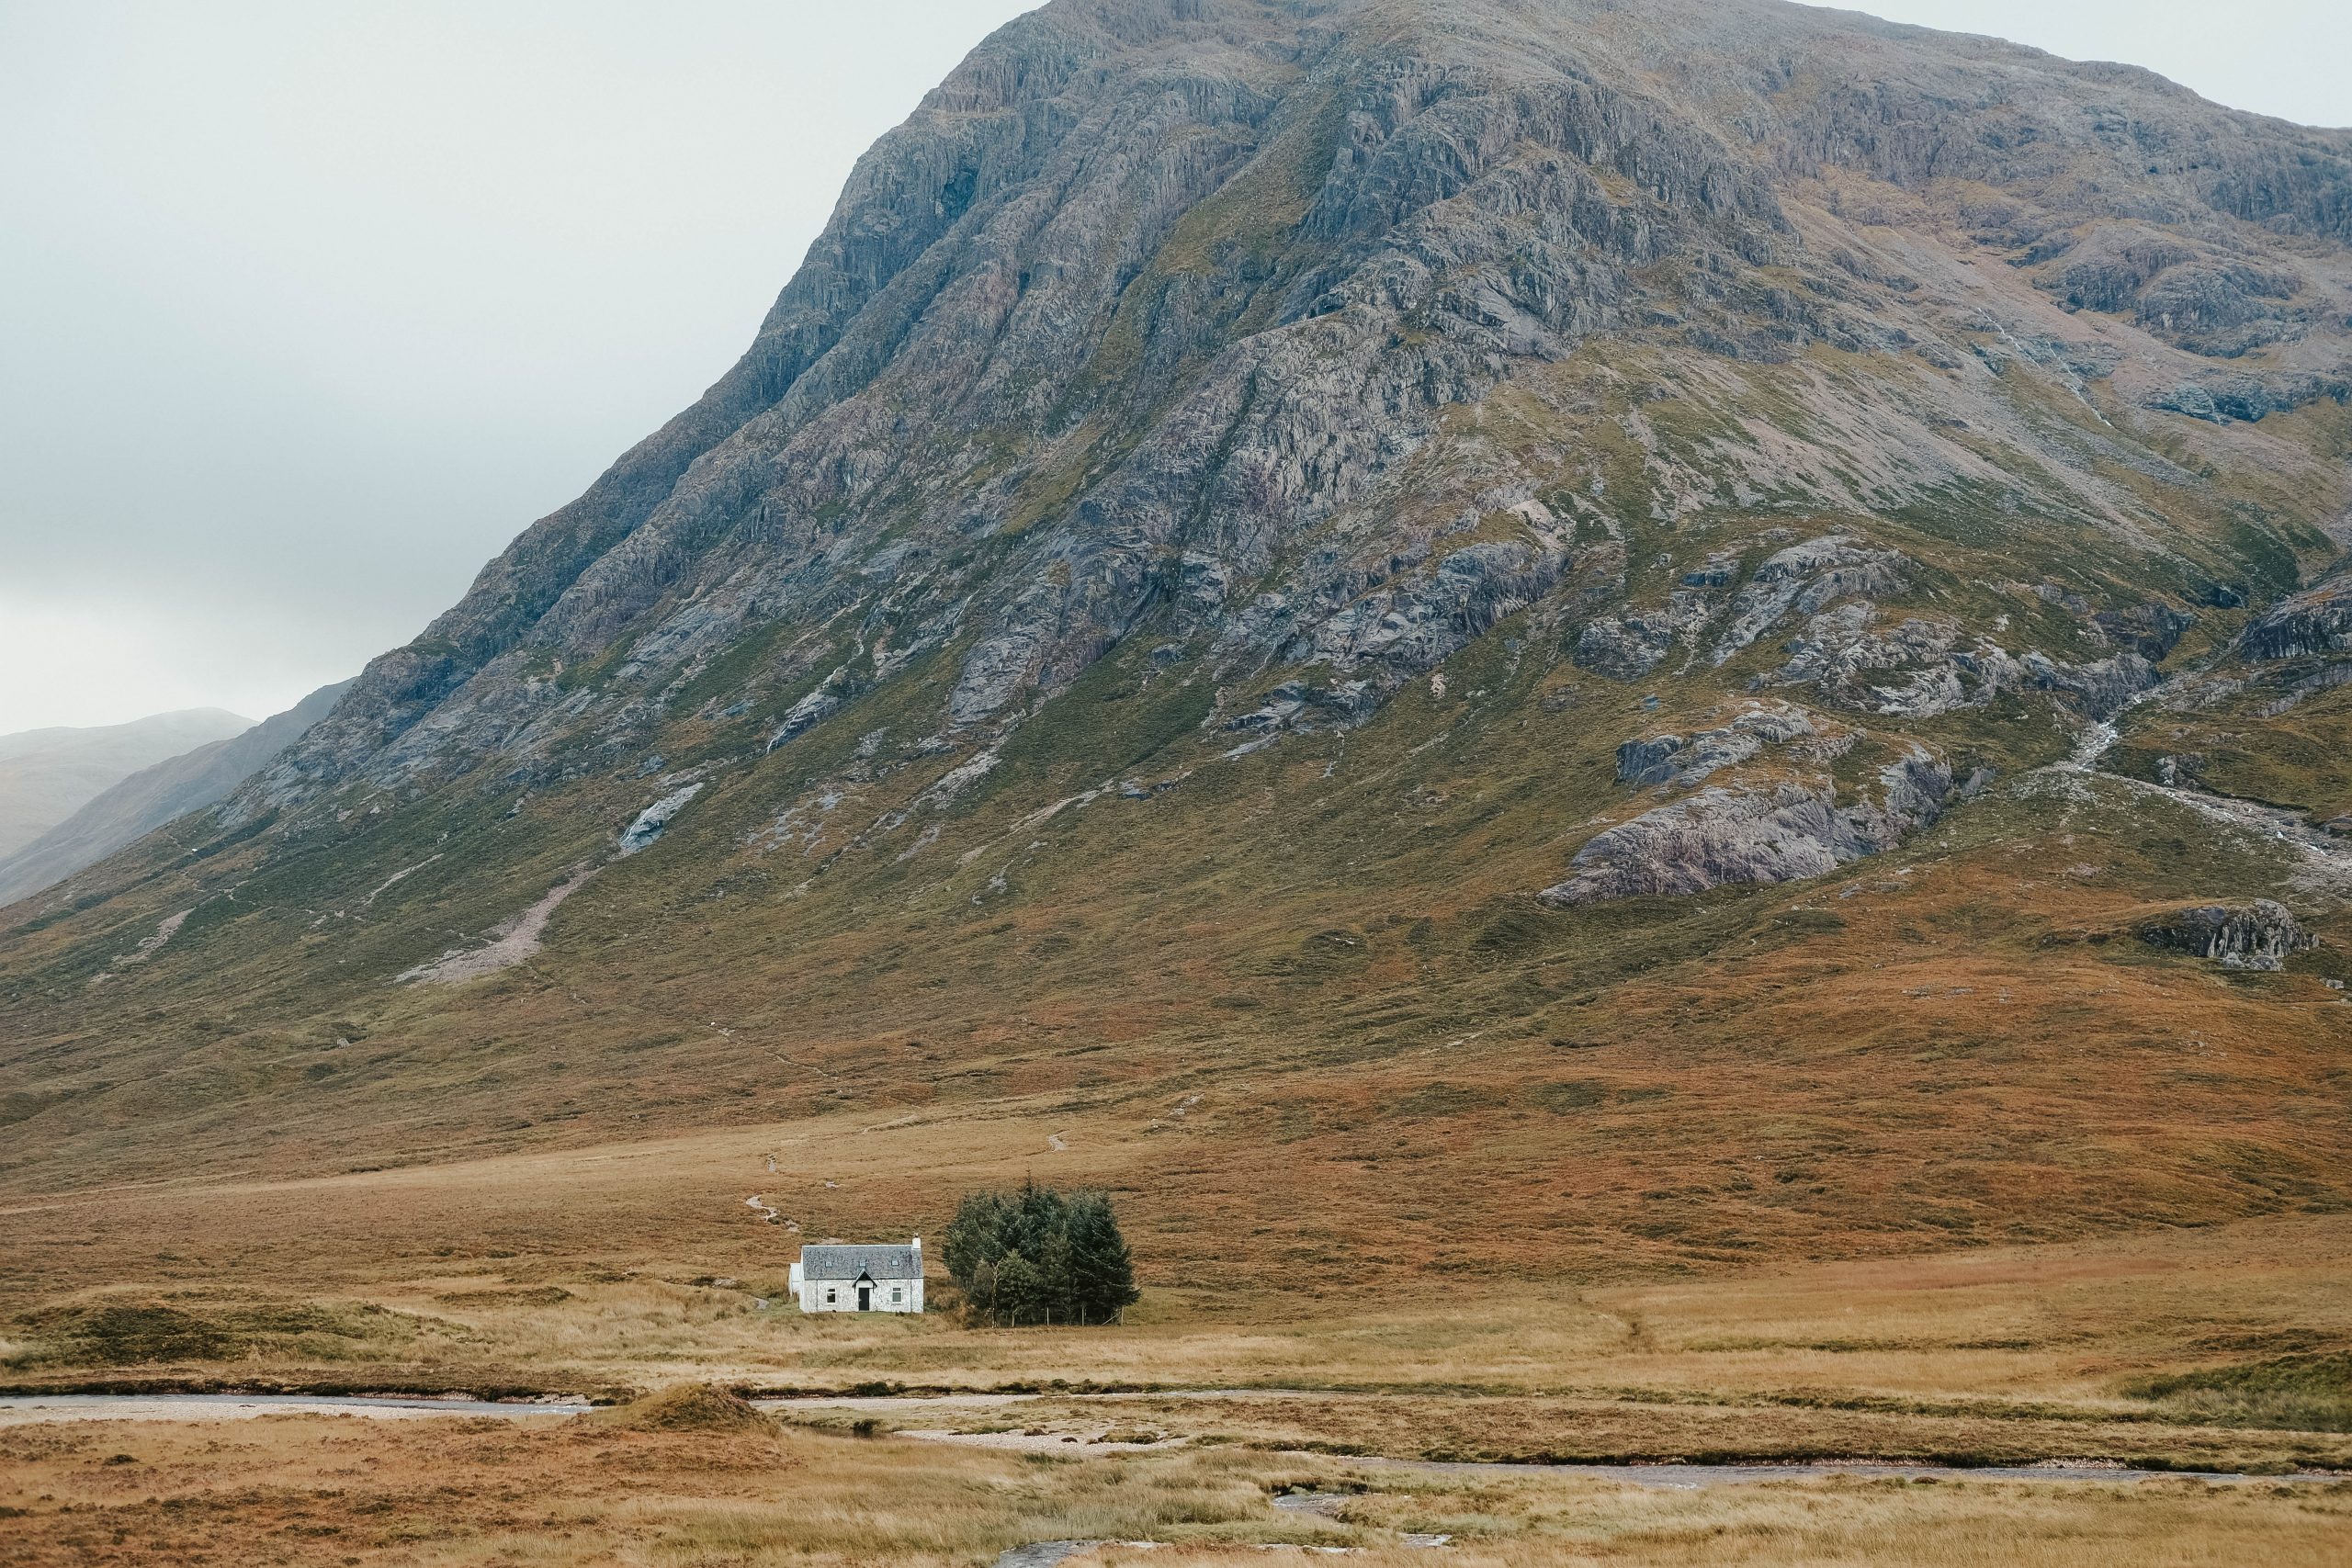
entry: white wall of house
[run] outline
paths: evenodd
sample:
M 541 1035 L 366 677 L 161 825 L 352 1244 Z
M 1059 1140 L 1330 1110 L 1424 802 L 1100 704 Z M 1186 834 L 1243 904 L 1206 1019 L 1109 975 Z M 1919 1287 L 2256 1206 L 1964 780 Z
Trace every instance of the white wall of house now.
M 788 1285 L 803 1313 L 869 1311 L 920 1314 L 924 1310 L 922 1278 L 876 1280 L 871 1284 L 869 1304 L 862 1310 L 859 1304 L 859 1286 L 854 1280 L 817 1280 L 807 1278 L 803 1261 L 792 1263 Z M 920 1268 L 921 1242 L 918 1237 L 912 1244 Z
M 800 1309 L 804 1313 L 860 1311 L 854 1281 L 796 1280 L 795 1288 Z M 909 1280 L 876 1280 L 872 1287 L 871 1312 L 921 1313 L 923 1309 L 923 1283 L 920 1279 Z

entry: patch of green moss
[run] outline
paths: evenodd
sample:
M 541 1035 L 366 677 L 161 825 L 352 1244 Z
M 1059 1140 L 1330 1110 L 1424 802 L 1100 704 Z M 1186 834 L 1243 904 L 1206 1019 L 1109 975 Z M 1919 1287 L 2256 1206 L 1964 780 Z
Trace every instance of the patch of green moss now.
M 2291 1355 L 2246 1363 L 2134 1378 L 2120 1385 L 2124 1395 L 2162 1404 L 2176 1418 L 2213 1426 L 2325 1432 L 2352 1432 L 2352 1350 L 2329 1353 Z

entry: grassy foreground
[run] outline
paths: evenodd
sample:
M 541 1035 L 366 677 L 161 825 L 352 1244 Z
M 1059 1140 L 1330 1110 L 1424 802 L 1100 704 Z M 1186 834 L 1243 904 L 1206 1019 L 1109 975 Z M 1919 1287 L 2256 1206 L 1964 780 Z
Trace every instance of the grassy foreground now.
M 767 1394 L 1018 1390 L 1038 1396 L 1016 1419 L 1140 1423 L 1193 1438 L 1438 1459 L 1901 1457 L 1980 1464 L 2086 1456 L 2187 1469 L 2352 1466 L 2352 1215 L 2319 1214 L 2051 1245 L 1681 1274 L 1353 1287 L 1244 1255 L 1234 1273 L 1266 1283 L 1228 1292 L 1209 1277 L 1153 1275 L 1125 1328 L 1072 1331 L 967 1327 L 955 1314 L 803 1318 L 786 1299 L 783 1275 L 797 1238 L 746 1212 L 718 1246 L 627 1227 L 626 1174 L 654 1163 L 608 1149 L 593 1161 L 542 1165 L 505 1181 L 442 1169 L 87 1204 L 18 1208 L 7 1221 L 44 1266 L 9 1270 L 0 1291 L 0 1381 L 17 1390 L 268 1389 L 571 1393 L 616 1398 L 691 1380 Z M 462 1257 L 417 1243 L 460 1212 L 493 1238 L 544 1220 L 533 1245 Z M 956 1424 L 970 1410 L 889 1414 L 892 1425 Z M 692 1162 L 657 1149 L 673 1205 Z M 157 1244 L 183 1225 L 187 1253 Z
M 684 1430 L 597 1417 L 383 1423 L 291 1416 L 219 1425 L 91 1425 L 0 1429 L 0 1564 L 95 1562 L 476 1565 L 605 1562 L 660 1564 L 985 1563 L 1014 1545 L 1065 1538 L 1175 1543 L 1152 1551 L 1111 1545 L 1074 1560 L 1078 1564 L 1266 1562 L 1265 1545 L 1362 1548 L 1362 1562 L 1433 1562 L 1404 1545 L 1408 1532 L 1453 1536 L 1442 1564 L 1622 1563 L 2210 1564 L 2260 1560 L 2279 1568 L 2337 1562 L 2352 1517 L 2352 1485 L 2200 1483 L 1790 1481 L 1677 1493 L 1568 1475 L 1406 1473 L 1236 1447 L 1077 1460 L 725 1425 Z M 1326 1494 L 1312 1509 L 1273 1507 L 1275 1495 L 1304 1488 Z
M 1451 1534 L 1444 1562 L 2301 1564 L 2340 1562 L 2351 1500 L 2339 1483 L 1779 1481 L 1689 1493 L 1644 1490 L 1564 1473 L 1435 1473 L 1382 1469 L 1369 1460 L 1758 1460 L 1877 1456 L 1971 1465 L 2094 1459 L 2173 1470 L 2352 1470 L 2352 1214 L 2315 1213 L 2033 1245 L 1695 1269 L 1643 1258 L 1501 1275 L 1445 1269 L 1361 1280 L 1299 1254 L 1336 1210 L 1232 1231 L 1232 1257 L 1213 1269 L 1145 1254 L 1146 1299 L 1122 1329 L 967 1328 L 952 1315 L 803 1318 L 782 1300 L 788 1260 L 829 1213 L 919 1214 L 922 1194 L 1038 1150 L 1042 1175 L 1067 1181 L 1125 1156 L 1080 1120 L 1008 1115 L 932 1123 L 914 1137 L 862 1145 L 806 1123 L 302 1180 L 159 1181 L 13 1200 L 1 1215 L 0 1380 L 18 1390 L 226 1388 L 581 1393 L 616 1398 L 694 1382 L 774 1394 L 831 1393 L 754 1426 L 658 1425 L 628 1416 L 378 1422 L 281 1416 L 246 1423 L 0 1426 L 0 1563 L 987 1563 L 1011 1546 L 1061 1538 L 1170 1542 L 1148 1553 L 1114 1546 L 1080 1563 L 1264 1561 L 1264 1542 L 1362 1547 L 1362 1562 L 1432 1562 L 1405 1533 Z M 888 1390 L 1029 1391 L 1018 1402 L 856 1404 Z M 850 1151 L 820 1179 L 767 1169 L 826 1143 Z M 1272 1507 L 1283 1486 L 1345 1494 L 1316 1513 Z M 922 1428 L 1001 1439 L 1001 1450 L 889 1437 Z M 798 1235 L 743 1201 L 758 1193 L 808 1217 Z M 1063 1438 L 1183 1438 L 1111 1455 Z

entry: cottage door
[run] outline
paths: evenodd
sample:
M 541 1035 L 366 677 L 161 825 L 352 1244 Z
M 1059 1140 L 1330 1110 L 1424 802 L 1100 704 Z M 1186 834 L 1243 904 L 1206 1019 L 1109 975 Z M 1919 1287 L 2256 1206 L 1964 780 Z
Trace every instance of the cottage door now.
M 860 1285 L 857 1293 L 857 1311 L 865 1312 L 872 1310 L 872 1286 Z

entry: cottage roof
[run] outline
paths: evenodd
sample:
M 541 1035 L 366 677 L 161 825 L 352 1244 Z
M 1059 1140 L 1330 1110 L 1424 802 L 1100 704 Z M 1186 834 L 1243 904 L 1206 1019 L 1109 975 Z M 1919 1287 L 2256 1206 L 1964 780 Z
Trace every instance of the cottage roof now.
M 920 1247 L 907 1244 L 854 1245 L 806 1245 L 801 1251 L 802 1273 L 807 1280 L 854 1281 L 862 1272 L 876 1280 L 914 1280 L 922 1277 Z

